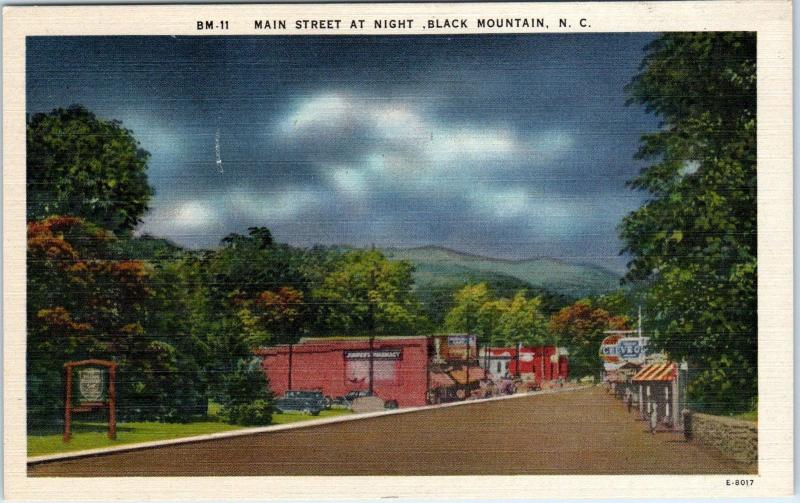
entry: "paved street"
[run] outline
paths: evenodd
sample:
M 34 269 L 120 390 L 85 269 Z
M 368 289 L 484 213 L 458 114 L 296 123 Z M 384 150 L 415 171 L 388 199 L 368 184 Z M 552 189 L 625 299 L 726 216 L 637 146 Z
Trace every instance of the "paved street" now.
M 28 469 L 31 476 L 107 476 L 312 475 L 455 475 L 478 474 L 693 474 L 754 472 L 755 467 L 745 467 L 724 459 L 718 453 L 697 444 L 684 442 L 681 436 L 669 433 L 648 434 L 644 423 L 628 415 L 623 405 L 598 387 L 584 390 L 465 405 L 285 431 L 206 441 L 32 466 Z

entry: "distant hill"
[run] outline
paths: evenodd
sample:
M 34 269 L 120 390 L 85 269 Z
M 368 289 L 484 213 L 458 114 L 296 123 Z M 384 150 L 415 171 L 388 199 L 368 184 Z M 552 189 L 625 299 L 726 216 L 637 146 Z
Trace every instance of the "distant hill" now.
M 523 260 L 508 260 L 491 258 L 464 253 L 441 247 L 428 246 L 418 248 L 402 249 L 392 248 L 383 250 L 388 258 L 398 260 L 408 260 L 416 266 L 415 280 L 421 288 L 449 284 L 488 280 L 499 280 L 510 281 L 563 296 L 573 298 L 603 294 L 618 288 L 620 276 L 611 271 L 595 265 L 571 263 L 549 258 L 538 258 Z
M 197 253 L 183 248 L 167 239 L 154 237 L 147 235 L 117 240 L 114 245 L 121 257 L 128 259 L 143 260 L 153 261 L 151 262 L 179 259 Z

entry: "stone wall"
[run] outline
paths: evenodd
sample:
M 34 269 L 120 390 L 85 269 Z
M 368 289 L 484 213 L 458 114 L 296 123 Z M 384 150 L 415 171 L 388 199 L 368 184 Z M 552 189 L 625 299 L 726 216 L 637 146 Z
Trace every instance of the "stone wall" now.
M 692 417 L 692 432 L 694 441 L 716 448 L 725 456 L 740 462 L 748 464 L 753 464 L 757 462 L 758 448 L 758 430 L 757 423 L 725 417 L 694 413 Z

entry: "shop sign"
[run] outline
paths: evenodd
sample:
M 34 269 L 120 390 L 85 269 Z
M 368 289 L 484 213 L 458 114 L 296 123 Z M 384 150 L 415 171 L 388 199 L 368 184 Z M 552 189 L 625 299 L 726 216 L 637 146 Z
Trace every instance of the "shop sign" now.
M 447 341 L 448 346 L 465 346 L 473 344 L 473 340 L 474 336 L 448 336 Z
M 617 351 L 617 343 L 623 337 L 619 335 L 611 335 L 604 338 L 600 345 L 599 356 L 607 363 L 620 363 L 620 358 Z
M 649 338 L 643 337 L 623 337 L 619 335 L 612 335 L 607 337 L 602 341 L 600 349 L 600 356 L 605 362 L 615 364 L 621 363 L 629 361 L 634 362 L 642 362 L 646 355 Z
M 639 337 L 621 338 L 617 343 L 617 354 L 619 358 L 625 361 L 642 361 L 646 353 L 649 338 Z
M 402 351 L 401 349 L 381 349 L 379 350 L 375 350 L 371 352 L 368 350 L 361 350 L 345 351 L 344 354 L 346 360 L 370 360 L 370 353 L 373 360 L 397 360 L 401 359 Z

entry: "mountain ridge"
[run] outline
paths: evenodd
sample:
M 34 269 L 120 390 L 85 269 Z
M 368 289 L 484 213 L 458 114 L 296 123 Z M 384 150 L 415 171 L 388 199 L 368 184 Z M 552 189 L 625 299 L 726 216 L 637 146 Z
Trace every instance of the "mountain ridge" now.
M 390 247 L 380 248 L 385 252 L 405 252 L 428 251 L 437 251 L 469 259 L 509 264 L 518 264 L 530 262 L 552 262 L 564 265 L 572 265 L 596 269 L 621 278 L 623 276 L 611 268 L 590 262 L 578 260 L 573 261 L 544 255 L 518 259 L 511 259 L 496 257 L 463 251 L 448 247 L 439 245 L 421 245 L 423 246 L 403 247 Z
M 620 275 L 611 270 L 595 264 L 577 263 L 549 257 L 539 257 L 527 259 L 500 259 L 463 252 L 440 246 L 430 245 L 408 248 L 391 247 L 382 249 L 387 258 L 398 260 L 407 260 L 415 266 L 415 280 L 423 289 L 433 285 L 467 283 L 473 277 L 489 274 L 513 278 L 533 287 L 574 298 L 603 294 L 619 288 Z

